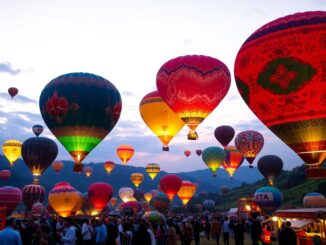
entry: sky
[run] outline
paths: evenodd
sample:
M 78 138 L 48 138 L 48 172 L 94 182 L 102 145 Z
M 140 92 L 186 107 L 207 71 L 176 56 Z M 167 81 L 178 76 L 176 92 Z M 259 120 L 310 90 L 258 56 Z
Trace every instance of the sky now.
M 219 145 L 213 135 L 215 127 L 226 124 L 233 126 L 238 134 L 242 130 L 256 130 L 262 133 L 265 139 L 265 145 L 258 157 L 271 154 L 279 155 L 283 159 L 285 169 L 291 169 L 302 164 L 302 160 L 260 122 L 243 101 L 236 88 L 233 73 L 235 57 L 242 44 L 256 29 L 277 18 L 298 12 L 317 10 L 326 10 L 326 1 L 322 0 L 234 0 L 230 1 L 210 0 L 181 0 L 177 1 L 123 0 L 119 1 L 99 0 L 86 1 L 80 0 L 32 0 L 5 0 L 0 3 L 0 142 L 14 138 L 22 141 L 33 136 L 31 128 L 35 123 L 45 125 L 40 114 L 38 103 L 41 91 L 48 82 L 63 74 L 73 72 L 87 72 L 97 74 L 111 81 L 121 93 L 123 104 L 122 114 L 116 126 L 106 138 L 85 158 L 85 163 L 110 160 L 120 163 L 115 151 L 120 144 L 129 144 L 134 146 L 136 152 L 129 164 L 133 166 L 144 166 L 148 163 L 159 163 L 162 169 L 169 172 L 189 171 L 206 168 L 201 158 L 194 154 L 195 150 Z M 139 113 L 139 103 L 146 94 L 156 89 L 156 74 L 161 65 L 173 58 L 188 54 L 200 54 L 215 57 L 226 64 L 232 75 L 231 87 L 227 95 L 220 104 L 198 128 L 199 140 L 195 141 L 186 140 L 188 130 L 186 126 L 170 143 L 170 152 L 161 152 L 161 143 L 145 125 Z M 57 140 L 59 148 L 58 160 L 73 160 Z M 19 94 L 12 101 L 7 93 L 8 88 L 13 86 L 19 88 Z M 56 139 L 49 130 L 45 127 L 44 136 Z M 187 149 L 194 151 L 187 159 L 182 153 Z

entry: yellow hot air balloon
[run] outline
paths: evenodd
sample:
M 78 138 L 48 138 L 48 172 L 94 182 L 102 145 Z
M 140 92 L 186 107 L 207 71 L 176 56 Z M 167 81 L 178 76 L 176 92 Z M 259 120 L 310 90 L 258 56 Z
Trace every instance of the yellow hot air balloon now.
M 151 192 L 146 192 L 144 195 L 144 197 L 148 203 L 149 203 L 152 198 L 152 196 L 153 196 Z
M 115 167 L 115 163 L 112 161 L 106 161 L 104 164 L 104 168 L 109 175 L 113 170 Z
M 182 185 L 178 192 L 177 193 L 178 197 L 181 199 L 182 203 L 186 206 L 190 199 L 192 198 L 196 191 L 198 187 L 198 185 L 189 181 L 182 181 Z
M 80 196 L 78 192 L 67 182 L 58 182 L 54 187 L 49 193 L 48 198 L 49 203 L 54 210 L 61 216 L 63 217 L 67 217 L 71 215 L 74 209 L 80 200 Z
M 78 199 L 78 200 L 75 206 L 72 211 L 72 214 L 76 214 L 82 207 L 84 203 L 84 199 L 82 193 L 78 192 L 77 192 L 79 196 Z
M 151 130 L 160 140 L 163 144 L 163 151 L 169 151 L 169 143 L 178 132 L 182 129 L 185 124 L 178 116 L 175 112 L 172 111 L 169 107 L 162 99 L 157 91 L 155 91 L 148 94 L 141 100 L 139 108 L 140 112 L 142 118 L 146 124 Z
M 146 169 L 146 171 L 152 180 L 154 180 L 154 179 L 160 171 L 160 167 L 159 164 L 149 163 L 151 164 L 147 164 Z
M 132 146 L 128 145 L 121 145 L 117 148 L 116 152 L 118 156 L 125 165 L 130 159 L 131 159 L 134 154 L 134 148 Z
M 5 156 L 8 160 L 11 166 L 13 166 L 13 164 L 21 155 L 22 142 L 21 142 L 17 140 L 8 140 L 4 142 L 2 146 L 2 150 Z
M 142 173 L 132 173 L 130 178 L 133 184 L 137 187 L 139 187 L 139 186 L 143 181 L 144 177 Z

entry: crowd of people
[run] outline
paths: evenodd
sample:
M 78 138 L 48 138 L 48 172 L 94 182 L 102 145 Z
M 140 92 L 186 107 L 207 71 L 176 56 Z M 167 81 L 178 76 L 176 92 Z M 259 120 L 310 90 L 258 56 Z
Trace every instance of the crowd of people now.
M 153 222 L 149 222 L 139 217 L 119 217 L 111 216 L 104 218 L 70 218 L 44 219 L 16 220 L 13 218 L 8 218 L 6 224 L 6 228 L 0 231 L 0 245 L 4 244 L 45 245 L 81 245 L 85 244 L 108 245 L 175 245 L 179 242 L 183 245 L 188 245 L 192 244 L 199 245 L 202 239 L 213 240 L 218 245 L 220 244 L 229 245 L 232 238 L 236 245 L 244 245 L 244 239 L 246 232 L 251 239 L 252 245 L 264 244 L 271 244 L 272 241 L 277 241 L 281 245 L 296 245 L 296 234 L 291 227 L 291 223 L 288 220 L 276 235 L 268 223 L 262 223 L 258 216 L 253 216 L 247 219 L 208 214 L 204 216 L 187 216 L 171 217 Z

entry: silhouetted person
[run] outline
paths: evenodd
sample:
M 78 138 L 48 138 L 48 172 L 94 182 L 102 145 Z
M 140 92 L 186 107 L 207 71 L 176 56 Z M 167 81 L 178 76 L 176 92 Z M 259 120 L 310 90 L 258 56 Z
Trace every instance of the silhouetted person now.
M 291 228 L 291 223 L 290 221 L 286 221 L 285 226 L 286 227 L 282 229 L 279 234 L 279 245 L 296 245 L 296 235 L 295 231 Z
M 258 245 L 258 241 L 260 240 L 262 229 L 261 225 L 260 220 L 257 219 L 257 215 L 253 215 L 253 220 L 251 228 L 251 233 L 252 245 Z

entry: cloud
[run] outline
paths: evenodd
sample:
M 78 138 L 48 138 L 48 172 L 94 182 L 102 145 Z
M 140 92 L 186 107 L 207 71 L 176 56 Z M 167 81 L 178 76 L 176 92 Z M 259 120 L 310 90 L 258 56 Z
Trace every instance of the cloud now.
M 30 103 L 37 104 L 39 103 L 35 100 L 19 94 L 18 95 L 14 97 L 14 101 L 21 103 Z M 6 100 L 10 99 L 10 95 L 7 93 L 0 92 L 0 99 L 4 99 Z
M 20 69 L 14 69 L 10 63 L 8 62 L 3 62 L 1 63 L 0 64 L 0 72 L 5 73 L 9 73 L 9 74 L 14 76 L 17 75 L 23 71 Z
M 137 95 L 135 93 L 130 91 L 125 90 L 120 93 L 124 96 L 130 97 L 134 97 Z

